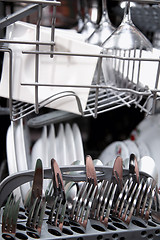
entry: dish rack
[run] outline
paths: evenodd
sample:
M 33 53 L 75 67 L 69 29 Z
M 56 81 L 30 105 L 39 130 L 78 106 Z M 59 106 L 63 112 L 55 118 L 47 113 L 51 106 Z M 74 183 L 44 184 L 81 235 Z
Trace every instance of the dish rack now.
M 143 221 L 140 221 L 139 217 L 133 216 L 129 226 L 125 226 L 121 221 L 113 217 L 111 212 L 111 216 L 109 219 L 108 225 L 106 230 L 104 226 L 100 221 L 88 220 L 87 227 L 85 231 L 81 226 L 71 221 L 66 212 L 63 230 L 62 232 L 57 228 L 59 227 L 50 226 L 47 221 L 48 218 L 47 207 L 45 213 L 43 220 L 41 235 L 40 239 L 73 239 L 77 240 L 82 239 L 96 239 L 94 240 L 103 239 L 117 239 L 121 240 L 128 239 L 159 239 L 160 233 L 160 225 L 156 223 L 150 218 L 147 224 L 144 224 Z M 0 200 L 0 206 L 2 206 L 4 201 L 11 192 L 16 188 L 27 182 L 33 181 L 34 175 L 34 171 L 27 171 L 23 172 L 20 172 L 6 178 L 0 185 L 0 189 L 2 198 Z M 66 166 L 61 168 L 62 175 L 64 181 L 73 181 L 78 183 L 82 181 L 86 181 L 85 166 Z M 16 239 L 29 239 L 27 240 L 35 239 L 34 235 L 32 236 L 28 234 L 26 226 L 27 217 L 23 208 L 20 207 L 18 220 L 17 222 Z M 97 180 L 100 181 L 105 180 L 110 181 L 112 174 L 112 168 L 104 166 L 96 166 L 95 169 L 97 173 Z M 44 169 L 44 179 L 52 179 L 51 169 Z M 125 168 L 123 171 L 123 177 L 127 177 L 129 173 Z M 150 176 L 140 171 L 140 177 L 148 177 Z M 72 172 L 72 174 L 68 174 L 68 172 Z M 2 223 L 0 219 L 0 227 Z M 3 211 L 3 206 L 0 210 Z M 0 234 L 1 236 L 1 229 Z
M 68 96 L 75 98 L 80 115 L 85 117 L 92 116 L 96 118 L 98 114 L 125 106 L 129 107 L 133 105 L 146 113 L 146 115 L 155 113 L 157 110 L 157 106 L 160 99 L 158 86 L 160 71 L 160 58 L 155 59 L 136 57 L 117 56 L 115 53 L 110 55 L 102 53 L 98 54 L 78 54 L 74 52 L 57 52 L 54 48 L 55 44 L 54 37 L 56 8 L 62 4 L 57 1 L 53 1 L 31 0 L 27 1 L 23 0 L 17 2 L 30 3 L 17 12 L 8 16 L 0 21 L 0 28 L 2 29 L 8 26 L 8 25 L 29 15 L 35 11 L 38 11 L 38 18 L 36 27 L 37 35 L 35 41 L 25 43 L 26 44 L 31 44 L 35 46 L 35 51 L 23 53 L 27 54 L 31 54 L 35 55 L 37 60 L 35 63 L 35 81 L 32 83 L 21 83 L 22 86 L 32 86 L 35 90 L 35 101 L 33 105 L 26 102 L 17 101 L 13 99 L 12 72 L 13 71 L 12 66 L 13 62 L 12 55 L 12 50 L 7 47 L 7 43 L 18 44 L 25 44 L 22 42 L 13 41 L 6 39 L 0 39 L 1 47 L 0 52 L 7 53 L 9 54 L 9 101 L 10 117 L 12 121 L 16 121 L 21 118 L 26 116 L 34 112 L 38 114 L 40 109 L 48 105 L 48 104 L 61 98 L 61 91 L 60 92 L 41 101 L 38 100 L 38 89 L 41 87 L 46 87 L 59 88 L 63 87 L 76 88 L 87 88 L 90 90 L 87 103 L 85 110 L 82 109 L 81 99 L 76 94 L 74 91 L 65 91 L 63 97 L 64 98 Z M 97 72 L 91 85 L 80 85 L 79 83 L 76 85 L 68 85 L 40 84 L 38 80 L 38 57 L 43 54 L 53 57 L 55 55 L 82 57 L 98 58 Z M 122 64 L 127 64 L 129 68 L 131 62 L 136 62 L 138 65 L 137 82 L 132 83 L 132 80 L 124 79 L 124 75 L 119 73 L 117 68 L 114 74 L 118 80 L 113 84 L 107 84 L 102 74 L 102 64 L 103 58 L 107 58 L 115 62 L 115 65 Z M 153 89 L 145 88 L 139 88 L 138 84 L 139 80 L 138 77 L 141 63 L 146 61 L 153 62 L 153 61 L 158 63 L 154 87 Z M 42 14 L 42 8 L 48 5 L 52 5 L 54 9 L 53 11 L 51 31 L 51 41 L 45 43 L 40 41 L 40 29 Z M 50 45 L 50 51 L 46 52 L 40 51 L 40 45 Z M 3 1 L 7 3 L 7 0 Z

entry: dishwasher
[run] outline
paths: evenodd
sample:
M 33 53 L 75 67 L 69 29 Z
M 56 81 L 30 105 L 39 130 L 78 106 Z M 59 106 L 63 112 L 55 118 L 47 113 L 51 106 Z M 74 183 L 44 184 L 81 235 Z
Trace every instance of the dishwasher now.
M 1 31 L 0 48 L 2 63 L 0 89 L 1 104 L 0 108 L 2 125 L 7 126 L 3 147 L 6 152 L 5 161 L 1 163 L 0 204 L 0 234 L 2 239 L 74 239 L 78 240 L 89 239 L 101 240 L 154 239 L 160 239 L 160 198 L 159 194 L 160 179 L 158 178 L 159 168 L 160 99 L 159 95 L 160 89 L 159 81 L 160 73 L 160 1 L 145 0 L 141 1 L 92 1 L 86 0 L 68 1 L 70 8 L 76 15 L 76 21 L 63 15 L 59 9 L 65 7 L 65 1 L 22 0 L 14 1 L 5 0 L 1 3 L 1 13 L 0 27 Z M 71 27 L 65 28 L 67 20 Z M 65 23 L 60 27 L 61 19 Z M 6 123 L 2 120 L 5 115 Z

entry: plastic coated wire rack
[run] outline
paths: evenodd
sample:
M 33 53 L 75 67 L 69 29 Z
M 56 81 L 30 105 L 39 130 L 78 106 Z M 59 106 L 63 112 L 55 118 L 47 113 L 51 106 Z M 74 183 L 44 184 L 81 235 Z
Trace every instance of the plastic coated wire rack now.
M 34 42 L 21 42 L 11 41 L 7 39 L 0 39 L 1 46 L 0 51 L 9 53 L 9 101 L 10 117 L 13 122 L 34 112 L 38 114 L 40 109 L 48 105 L 48 104 L 61 98 L 63 92 L 63 97 L 71 96 L 75 99 L 80 114 L 85 117 L 90 116 L 96 118 L 98 114 L 124 106 L 130 107 L 133 104 L 147 114 L 154 114 L 157 108 L 157 103 L 160 99 L 158 86 L 160 71 L 160 58 L 154 59 L 138 57 L 130 57 L 130 52 L 128 55 L 117 55 L 116 51 L 111 55 L 102 53 L 94 55 L 95 54 L 83 54 L 60 52 L 56 52 L 54 48 L 55 44 L 54 39 L 54 34 L 56 15 L 55 17 L 56 9 L 61 3 L 57 1 L 50 1 L 32 0 L 22 1 L 20 0 L 17 2 L 30 3 L 17 12 L 8 16 L 0 21 L 0 27 L 1 29 L 8 26 L 8 25 L 29 15 L 35 11 L 38 11 L 38 18 L 36 28 L 37 36 Z M 58 55 L 62 56 L 67 55 L 78 57 L 97 57 L 98 59 L 99 66 L 97 66 L 97 72 L 91 85 L 86 86 L 78 84 L 76 85 L 68 85 L 40 84 L 38 80 L 38 58 L 43 54 L 50 56 Z M 31 104 L 13 100 L 12 65 L 13 63 L 12 50 L 7 47 L 7 43 L 18 44 L 30 44 L 35 45 L 35 51 L 29 52 L 22 52 L 22 54 L 32 54 L 36 56 L 35 67 L 35 81 L 32 83 L 25 83 L 21 82 L 21 86 L 31 86 L 35 88 L 35 103 Z M 87 103 L 85 110 L 82 110 L 81 100 L 74 91 L 70 91 L 60 92 L 43 100 L 44 101 L 39 102 L 38 97 L 38 91 L 39 87 L 46 87 L 44 86 L 55 87 L 89 88 L 90 90 Z M 148 60 L 149 62 L 156 61 L 158 64 L 155 82 L 153 89 L 143 88 L 139 87 L 139 74 L 141 70 L 140 64 Z M 42 16 L 42 8 L 48 5 L 52 5 L 54 7 L 52 19 L 51 34 L 51 42 L 41 42 L 39 37 L 40 35 L 40 28 Z M 105 57 L 111 60 L 114 67 L 113 73 L 116 80 L 114 83 L 108 84 L 105 80 L 102 74 L 102 62 Z M 128 79 L 128 75 L 124 77 L 119 71 L 120 64 L 128 68 L 129 73 L 130 63 L 132 63 L 132 76 L 134 73 L 133 63 L 138 63 L 137 81 L 133 83 L 133 79 Z M 50 45 L 50 51 L 46 52 L 40 51 L 40 45 Z

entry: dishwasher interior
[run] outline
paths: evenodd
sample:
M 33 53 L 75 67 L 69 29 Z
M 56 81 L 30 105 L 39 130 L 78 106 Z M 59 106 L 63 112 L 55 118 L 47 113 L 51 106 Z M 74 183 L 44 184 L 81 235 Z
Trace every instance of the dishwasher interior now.
M 89 239 L 120 239 L 160 239 L 160 202 L 159 189 L 160 183 L 159 174 L 160 106 L 160 85 L 159 81 L 160 71 L 160 5 L 159 1 L 146 0 L 142 1 L 98 1 L 94 0 L 60 1 L 27 0 L 13 1 L 4 0 L 1 4 L 0 36 L 1 72 L 0 93 L 1 101 L 0 110 L 1 128 L 0 205 L 1 209 L 0 220 L 0 234 L 3 239 L 74 239 L 78 240 Z M 70 12 L 65 10 L 69 6 Z

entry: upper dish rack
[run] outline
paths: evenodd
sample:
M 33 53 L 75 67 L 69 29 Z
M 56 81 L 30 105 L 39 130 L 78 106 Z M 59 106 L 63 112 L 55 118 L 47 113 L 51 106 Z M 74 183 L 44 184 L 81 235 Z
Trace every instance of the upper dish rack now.
M 124 106 L 129 106 L 134 105 L 147 114 L 153 114 L 157 109 L 157 105 L 160 99 L 158 86 L 160 73 L 160 58 L 153 59 L 149 57 L 141 58 L 143 57 L 130 57 L 130 52 L 126 55 L 118 55 L 114 52 L 111 54 L 105 54 L 101 52 L 98 54 L 87 54 L 72 52 L 61 52 L 55 50 L 55 41 L 54 37 L 55 27 L 55 19 L 56 7 L 61 5 L 61 3 L 57 1 L 42 1 L 33 0 L 21 1 L 21 0 L 17 2 L 29 3 L 32 4 L 22 8 L 21 10 L 5 18 L 0 21 L 0 27 L 1 29 L 29 15 L 34 11 L 38 11 L 38 18 L 36 26 L 36 37 L 35 41 L 17 41 L 6 39 L 0 39 L 1 46 L 0 51 L 9 54 L 9 99 L 10 117 L 13 122 L 29 114 L 34 112 L 38 114 L 40 109 L 45 106 L 47 106 L 52 102 L 69 96 L 75 99 L 78 111 L 83 117 L 92 116 L 96 118 L 98 114 Z M 92 83 L 88 85 L 79 84 L 55 84 L 39 83 L 38 74 L 39 69 L 38 60 L 41 55 L 47 55 L 52 58 L 54 56 L 67 56 L 97 58 L 97 65 L 95 74 Z M 35 51 L 23 51 L 22 54 L 35 55 L 35 81 L 32 83 L 25 83 L 21 80 L 21 86 L 30 86 L 34 87 L 35 91 L 34 103 L 23 102 L 14 100 L 13 97 L 13 90 L 12 77 L 13 71 L 12 67 L 13 61 L 12 50 L 6 46 L 8 43 L 15 44 L 26 44 L 35 46 Z M 53 11 L 51 31 L 51 41 L 46 42 L 40 41 L 40 37 L 42 12 L 43 7 L 48 5 L 52 5 L 54 9 Z M 142 64 L 147 62 L 151 63 L 155 62 L 157 63 L 154 81 L 153 88 L 149 88 L 144 85 L 142 87 L 139 83 Z M 113 73 L 115 81 L 111 83 L 106 82 L 106 80 L 103 76 L 102 71 L 102 63 L 104 58 L 108 58 L 114 67 Z M 70 90 L 61 91 L 41 101 L 38 98 L 38 90 L 43 87 L 62 88 L 64 87 Z M 82 105 L 81 100 L 74 90 L 77 88 L 85 88 L 89 89 L 88 99 L 85 108 Z M 123 75 L 122 69 L 126 68 L 127 73 L 132 72 L 132 76 L 136 76 L 135 80 L 129 78 L 129 74 Z M 41 51 L 39 47 L 42 46 L 50 46 L 50 51 Z M 135 70 L 135 64 L 136 66 L 136 73 Z M 7 3 L 7 0 L 3 1 Z M 73 88 L 73 90 L 69 89 Z

